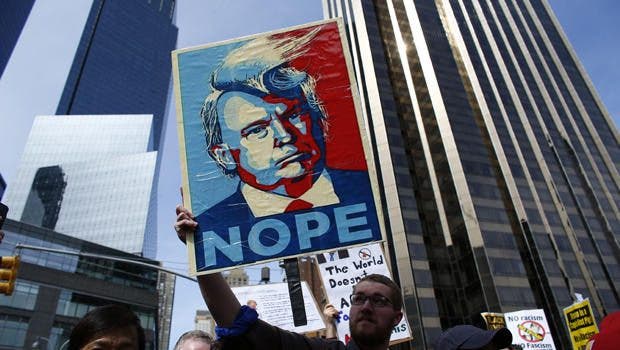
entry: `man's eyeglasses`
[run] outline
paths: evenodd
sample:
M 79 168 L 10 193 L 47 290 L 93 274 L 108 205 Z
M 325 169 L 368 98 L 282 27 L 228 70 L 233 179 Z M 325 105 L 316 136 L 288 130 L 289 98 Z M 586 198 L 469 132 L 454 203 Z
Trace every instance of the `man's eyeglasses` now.
M 368 299 L 373 307 L 386 307 L 393 304 L 387 297 L 380 295 L 376 295 L 368 296 L 361 293 L 357 293 L 350 296 L 351 303 L 358 306 L 363 305 Z

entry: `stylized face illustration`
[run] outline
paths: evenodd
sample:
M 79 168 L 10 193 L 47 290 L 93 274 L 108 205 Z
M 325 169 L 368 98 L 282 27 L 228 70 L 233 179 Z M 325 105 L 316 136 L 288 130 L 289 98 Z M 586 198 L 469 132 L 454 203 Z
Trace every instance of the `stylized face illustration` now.
M 259 189 L 287 194 L 286 187 L 294 182 L 311 181 L 312 176 L 320 174 L 324 166 L 324 146 L 323 131 L 317 120 L 313 120 L 310 110 L 303 97 L 291 99 L 274 96 L 260 97 L 242 92 L 227 92 L 220 97 L 217 104 L 217 111 L 222 132 L 222 145 L 216 146 L 215 152 L 233 160 L 237 167 L 237 173 L 243 182 Z

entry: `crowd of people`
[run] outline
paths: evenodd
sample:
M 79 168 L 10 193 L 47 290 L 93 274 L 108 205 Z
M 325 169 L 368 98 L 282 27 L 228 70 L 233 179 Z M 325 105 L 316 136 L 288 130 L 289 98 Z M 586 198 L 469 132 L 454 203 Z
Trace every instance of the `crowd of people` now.
M 401 317 L 402 299 L 398 286 L 387 277 L 379 275 L 371 275 L 353 287 L 351 315 L 351 341 L 345 344 L 337 340 L 334 323 L 338 315 L 338 311 L 332 304 L 327 304 L 324 309 L 326 325 L 326 338 L 311 338 L 272 326 L 258 319 L 253 302 L 219 314 L 216 329 L 217 339 L 204 331 L 192 330 L 181 335 L 174 346 L 174 350 L 221 350 L 244 349 L 337 349 L 384 350 L 388 349 L 391 330 Z M 90 310 L 73 328 L 67 346 L 67 350 L 146 350 L 145 333 L 139 319 L 128 307 L 121 305 L 107 305 Z M 486 330 L 470 325 L 457 325 L 446 330 L 433 342 L 433 349 L 439 350 L 476 349 L 485 350 L 518 349 L 512 345 L 513 336 L 507 328 L 492 330 Z M 591 338 L 586 350 L 607 350 L 616 349 L 620 339 L 620 311 L 609 315 L 602 321 L 600 332 Z M 220 310 L 230 301 L 224 302 L 218 298 L 229 293 L 230 288 L 218 277 L 200 279 L 200 285 L 207 304 Z M 216 288 L 224 288 L 224 293 L 218 296 L 211 292 Z M 225 322 L 223 317 L 232 317 L 232 323 Z M 211 282 L 215 282 L 214 288 L 206 285 Z
M 247 305 L 238 308 L 232 324 L 218 323 L 216 330 L 218 341 L 205 331 L 191 330 L 181 335 L 175 345 L 173 350 L 283 349 L 388 349 L 391 330 L 401 316 L 402 297 L 398 295 L 400 289 L 387 277 L 379 275 L 372 275 L 354 287 L 352 296 L 351 323 L 352 340 L 346 345 L 336 339 L 334 323 L 339 311 L 329 303 L 324 309 L 327 333 L 326 338 L 310 338 L 271 326 L 257 319 L 255 309 Z M 67 350 L 146 350 L 145 333 L 138 317 L 128 307 L 121 305 L 106 305 L 91 310 L 73 328 L 67 346 Z M 475 349 L 487 350 L 512 349 L 512 334 L 508 329 L 486 330 L 470 325 L 459 325 L 445 330 L 434 343 L 432 348 L 440 350 Z M 601 329 L 588 344 L 587 350 L 606 350 L 615 349 L 620 339 L 620 311 L 606 317 L 601 324 Z M 202 279 L 201 286 L 206 298 L 213 307 L 221 303 L 218 299 L 212 299 L 211 288 L 204 284 L 216 279 Z M 224 286 L 218 282 L 217 287 Z
M 338 340 L 335 325 L 339 312 L 332 304 L 327 304 L 324 309 L 326 328 L 326 338 L 312 338 L 273 326 L 259 319 L 255 300 L 250 300 L 242 307 L 220 272 L 198 276 L 198 283 L 204 299 L 216 322 L 216 340 L 209 334 L 196 330 L 186 332 L 177 340 L 174 350 L 280 349 L 371 350 L 388 349 L 392 328 L 398 324 L 403 316 L 402 310 L 403 304 L 402 293 L 398 285 L 388 277 L 376 274 L 368 275 L 355 285 L 351 296 L 350 323 L 351 340 L 346 344 Z M 73 327 L 66 349 L 71 350 L 142 350 L 146 348 L 145 332 L 137 315 L 124 305 L 106 305 L 92 309 Z M 438 340 L 436 349 L 501 349 L 509 346 L 512 338 L 508 330 L 486 331 L 472 327 L 455 327 L 445 332 Z M 178 238 L 185 243 L 188 234 L 192 234 L 197 226 L 192 212 L 178 205 L 175 227 Z M 0 242 L 5 233 L 0 229 Z
M 359 281 L 353 288 L 350 300 L 352 305 L 349 314 L 351 339 L 346 345 L 337 339 L 335 322 L 339 312 L 332 304 L 326 304 L 324 311 L 326 330 L 326 338 L 313 338 L 274 327 L 259 319 L 255 309 L 246 305 L 241 305 L 220 273 L 199 276 L 198 281 L 203 297 L 217 324 L 216 331 L 218 342 L 222 349 L 302 349 L 313 350 L 317 349 L 334 350 L 383 350 L 388 349 L 392 328 L 399 323 L 402 317 L 403 298 L 400 287 L 388 277 L 376 274 L 369 275 Z M 480 349 L 489 350 L 510 348 L 513 336 L 507 328 L 490 331 L 465 325 L 451 328 L 445 331 L 437 340 L 434 348 L 439 350 L 466 349 Z M 185 242 L 188 234 L 192 234 L 198 225 L 192 213 L 182 206 L 178 206 L 175 229 L 180 240 Z
M 248 300 L 246 305 L 241 305 L 220 273 L 199 276 L 198 281 L 203 297 L 217 324 L 215 338 L 202 331 L 195 330 L 184 333 L 177 341 L 174 350 L 280 349 L 387 350 L 392 329 L 402 318 L 403 299 L 401 290 L 392 280 L 384 276 L 374 274 L 366 277 L 353 287 L 351 296 L 350 323 L 351 340 L 346 344 L 337 339 L 335 324 L 339 310 L 329 303 L 324 308 L 326 327 L 326 338 L 313 338 L 274 327 L 259 319 L 255 300 Z M 125 306 L 109 305 L 94 309 L 85 315 L 72 331 L 68 346 L 68 350 L 122 349 L 145 350 L 145 334 L 137 316 Z M 509 329 L 486 330 L 470 325 L 458 325 L 444 331 L 433 344 L 433 348 L 439 350 L 478 349 L 486 350 L 511 349 L 513 337 Z M 589 350 L 605 350 L 615 348 L 620 332 L 620 313 L 613 313 L 601 322 L 601 332 L 594 336 L 588 346 Z M 177 220 L 175 227 L 178 237 L 184 242 L 196 227 L 192 213 L 179 205 L 177 209 Z
M 387 350 L 392 330 L 402 319 L 403 298 L 399 286 L 388 277 L 374 274 L 365 277 L 353 287 L 351 296 L 350 323 L 351 340 L 346 344 L 338 340 L 335 325 L 339 312 L 332 304 L 327 304 L 323 310 L 326 326 L 326 338 L 312 338 L 272 326 L 258 318 L 256 301 L 250 300 L 242 307 L 220 272 L 198 276 L 198 283 L 203 297 L 217 324 L 215 338 L 203 331 L 193 330 L 185 333 L 177 340 L 174 350 L 288 349 L 361 350 Z M 107 305 L 90 310 L 73 328 L 67 346 L 67 350 L 142 350 L 146 348 L 145 333 L 136 314 L 124 305 Z M 486 330 L 469 325 L 458 325 L 444 331 L 433 344 L 435 350 L 478 349 L 484 350 L 511 349 L 513 336 L 508 329 Z M 607 316 L 601 323 L 601 329 L 587 344 L 586 350 L 603 350 L 616 349 L 620 341 L 620 311 Z M 178 206 L 175 230 L 179 239 L 185 243 L 188 234 L 192 234 L 198 225 L 192 213 L 182 206 Z M 0 230 L 0 244 L 4 236 L 4 231 Z

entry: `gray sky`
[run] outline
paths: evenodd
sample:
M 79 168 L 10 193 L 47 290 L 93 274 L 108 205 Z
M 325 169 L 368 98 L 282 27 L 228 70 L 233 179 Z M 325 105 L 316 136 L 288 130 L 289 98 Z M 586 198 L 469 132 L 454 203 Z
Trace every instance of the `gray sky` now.
M 63 55 L 72 55 L 76 49 L 64 45 L 69 41 L 66 35 L 50 36 L 51 29 L 68 33 L 74 28 L 80 28 L 79 18 L 89 7 L 89 1 L 53 0 L 38 0 L 35 9 L 55 8 L 56 16 L 44 15 L 47 26 L 36 28 L 24 35 L 39 39 L 38 47 L 23 51 L 12 73 L 7 70 L 0 80 L 0 172 L 10 184 L 26 141 L 35 114 L 53 114 L 59 97 L 58 89 L 64 87 L 64 79 L 59 78 L 67 67 L 59 63 L 58 68 L 44 71 L 37 70 L 40 60 L 51 61 Z M 321 0 L 178 0 L 177 23 L 179 27 L 178 47 L 183 48 L 258 33 L 322 19 Z M 620 100 L 615 89 L 620 81 L 619 45 L 620 25 L 617 17 L 620 12 L 620 2 L 613 0 L 551 0 L 550 3 L 607 108 L 617 125 L 620 117 Z M 184 246 L 178 241 L 172 229 L 175 205 L 180 202 L 179 189 L 181 182 L 174 101 L 169 102 L 169 114 L 164 145 L 158 197 L 158 224 L 159 228 L 158 257 L 166 267 L 185 273 L 187 269 L 187 255 Z M 171 336 L 171 347 L 180 334 L 194 327 L 195 310 L 206 308 L 195 284 L 184 280 L 179 280 L 176 293 Z M 249 268 L 253 282 L 257 282 L 259 267 Z M 34 91 L 40 100 L 37 109 L 30 105 Z M 272 280 L 279 280 L 281 276 L 278 268 L 272 270 Z M 21 85 L 12 82 L 20 80 L 29 82 Z

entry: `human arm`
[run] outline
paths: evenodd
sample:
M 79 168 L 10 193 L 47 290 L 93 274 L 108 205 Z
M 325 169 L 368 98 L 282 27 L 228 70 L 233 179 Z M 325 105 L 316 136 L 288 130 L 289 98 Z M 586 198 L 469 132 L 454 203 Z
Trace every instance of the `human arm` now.
M 299 350 L 326 349 L 324 345 L 320 343 L 320 339 L 311 339 L 299 334 L 282 330 L 263 321 L 259 320 L 252 322 L 242 322 L 246 327 L 240 336 L 225 336 L 221 339 L 226 349 L 264 348 L 267 343 L 269 349 L 276 350 L 294 349 Z M 245 310 L 241 311 L 241 306 L 227 282 L 220 273 L 214 273 L 198 276 L 198 283 L 204 300 L 219 328 L 235 328 L 235 320 L 242 320 L 245 313 L 249 307 L 245 306 Z M 177 216 L 175 228 L 178 238 L 185 243 L 188 234 L 193 234 L 198 227 L 196 220 L 190 211 L 179 205 L 176 209 Z
M 221 327 L 228 327 L 232 326 L 236 316 L 241 307 L 239 302 L 221 273 L 212 273 L 214 274 L 201 275 L 197 277 L 200 290 L 204 300 L 216 323 Z M 176 208 L 177 219 L 174 226 L 178 237 L 181 241 L 185 243 L 188 234 L 193 234 L 198 226 L 193 214 L 186 208 L 178 204 Z
M 339 311 L 331 304 L 326 304 L 323 310 L 323 314 L 325 318 L 326 328 L 326 339 L 330 339 L 337 338 L 337 332 L 335 323 L 339 316 Z

